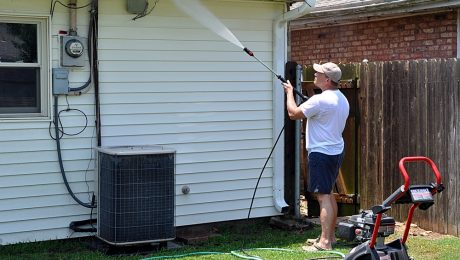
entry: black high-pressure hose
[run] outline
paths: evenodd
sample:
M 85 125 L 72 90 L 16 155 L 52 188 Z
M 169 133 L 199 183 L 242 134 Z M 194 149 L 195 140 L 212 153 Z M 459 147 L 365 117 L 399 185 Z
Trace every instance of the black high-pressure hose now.
M 257 181 L 256 185 L 254 189 L 253 195 L 251 199 L 251 202 L 248 213 L 247 220 L 249 220 L 253 205 L 255 197 L 261 178 L 266 167 L 281 136 L 286 126 L 289 121 L 289 119 L 290 118 L 286 119 L 284 124 L 283 127 L 278 135 L 276 140 L 262 168 Z M 253 57 L 274 74 L 278 79 L 284 83 L 287 83 L 287 80 L 280 75 L 276 74 L 271 68 L 266 65 L 255 56 L 254 55 L 252 51 L 247 48 L 244 48 L 244 51 L 249 55 Z M 304 95 L 300 92 L 297 89 L 293 88 L 294 92 L 300 97 L 302 101 L 301 100 L 302 103 L 308 100 L 309 97 L 308 97 Z M 249 254 L 244 251 L 244 245 L 245 241 L 243 238 L 241 249 L 242 252 L 249 256 Z
M 279 134 L 264 164 L 260 173 L 255 187 L 254 190 L 250 205 L 247 219 L 250 219 L 250 216 L 252 209 L 253 204 L 257 190 L 257 189 L 263 173 L 269 160 L 270 159 L 275 148 L 289 120 L 286 120 L 284 125 Z
M 254 189 L 253 195 L 251 199 L 251 203 L 249 209 L 247 217 L 247 220 L 249 220 L 253 205 L 255 197 L 258 187 L 259 184 L 264 171 L 278 142 L 289 120 L 286 120 L 284 125 L 279 134 L 264 164 L 259 175 L 257 182 Z M 251 255 L 246 252 L 245 251 L 245 239 L 242 240 L 241 248 L 241 252 L 242 252 L 248 256 L 250 256 Z
M 257 181 L 251 201 L 247 219 L 248 218 L 249 220 L 256 192 L 261 178 L 267 164 L 285 128 L 289 120 L 287 119 L 277 138 L 263 167 Z M 287 80 L 280 75 L 275 73 L 273 70 L 261 61 L 254 55 L 252 51 L 245 47 L 243 50 L 248 54 L 248 55 L 253 57 L 274 74 L 278 79 L 284 83 L 287 83 Z M 294 92 L 302 99 L 302 103 L 308 100 L 308 97 L 304 95 L 299 91 L 297 89 L 293 88 Z

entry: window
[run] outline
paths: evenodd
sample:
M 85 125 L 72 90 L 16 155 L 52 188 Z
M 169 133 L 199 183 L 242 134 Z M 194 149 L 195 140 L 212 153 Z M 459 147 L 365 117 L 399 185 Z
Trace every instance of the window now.
M 49 51 L 48 30 L 48 18 L 24 17 L 17 18 L 0 16 L 0 118 L 37 118 L 49 116 L 49 72 L 48 63 Z

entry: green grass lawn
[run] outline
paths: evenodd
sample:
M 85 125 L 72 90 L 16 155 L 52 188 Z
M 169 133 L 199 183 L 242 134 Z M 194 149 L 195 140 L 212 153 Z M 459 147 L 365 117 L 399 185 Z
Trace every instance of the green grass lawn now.
M 257 248 L 273 248 L 273 250 L 246 250 L 249 254 L 265 259 L 312 259 L 335 255 L 320 253 L 306 253 L 301 251 L 301 247 L 306 239 L 317 237 L 321 229 L 317 226 L 310 230 L 304 231 L 288 231 L 271 228 L 266 218 L 260 220 L 252 220 L 243 224 L 229 224 L 221 226 L 216 232 L 220 235 L 210 238 L 208 242 L 198 245 L 190 246 L 186 245 L 178 249 L 167 249 L 146 253 L 135 253 L 119 255 L 106 255 L 107 251 L 93 249 L 90 245 L 99 240 L 92 238 L 71 239 L 0 246 L 0 259 L 41 259 L 140 259 L 160 259 L 159 256 L 182 255 L 188 255 L 179 259 L 242 259 L 230 254 L 231 251 L 239 251 L 244 245 L 244 249 Z M 435 240 L 422 237 L 409 237 L 408 241 L 409 253 L 416 259 L 460 259 L 460 238 L 449 236 L 444 236 Z M 346 254 L 352 247 L 344 243 L 340 243 L 333 250 Z M 205 252 L 220 252 L 215 254 L 204 255 Z

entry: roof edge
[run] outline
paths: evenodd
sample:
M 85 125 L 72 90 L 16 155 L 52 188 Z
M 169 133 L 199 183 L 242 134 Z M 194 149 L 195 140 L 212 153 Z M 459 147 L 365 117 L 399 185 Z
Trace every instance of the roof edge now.
M 344 23 L 352 23 L 383 19 L 388 18 L 405 15 L 404 16 L 421 14 L 429 12 L 433 12 L 452 11 L 460 7 L 460 0 L 448 1 L 450 0 L 436 1 L 404 1 L 367 5 L 362 5 L 357 7 L 347 8 L 339 8 L 323 10 L 317 8 L 316 10 L 291 22 L 289 27 L 293 30 L 296 30 L 334 25 Z

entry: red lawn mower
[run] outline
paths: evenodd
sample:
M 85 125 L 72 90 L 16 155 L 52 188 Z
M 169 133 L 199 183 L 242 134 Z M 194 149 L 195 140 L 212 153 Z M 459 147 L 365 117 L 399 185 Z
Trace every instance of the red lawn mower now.
M 406 244 L 414 211 L 417 208 L 425 210 L 432 206 L 434 203 L 433 195 L 444 191 L 444 186 L 441 182 L 441 176 L 436 166 L 432 160 L 426 157 L 418 156 L 414 157 L 404 157 L 399 162 L 399 168 L 404 180 L 404 184 L 386 199 L 382 204 L 374 206 L 369 210 L 364 211 L 357 215 L 352 215 L 348 221 L 339 223 L 337 236 L 349 242 L 357 242 L 362 243 L 355 247 L 346 255 L 344 259 L 353 260 L 402 259 L 403 260 L 413 259 L 408 256 Z M 426 162 L 431 168 L 436 178 L 436 183 L 432 183 L 427 185 L 410 185 L 410 179 L 404 165 L 406 162 Z M 385 243 L 385 237 L 395 233 L 395 220 L 384 213 L 390 209 L 392 204 L 412 204 L 409 210 L 403 237 L 395 240 L 389 243 Z

